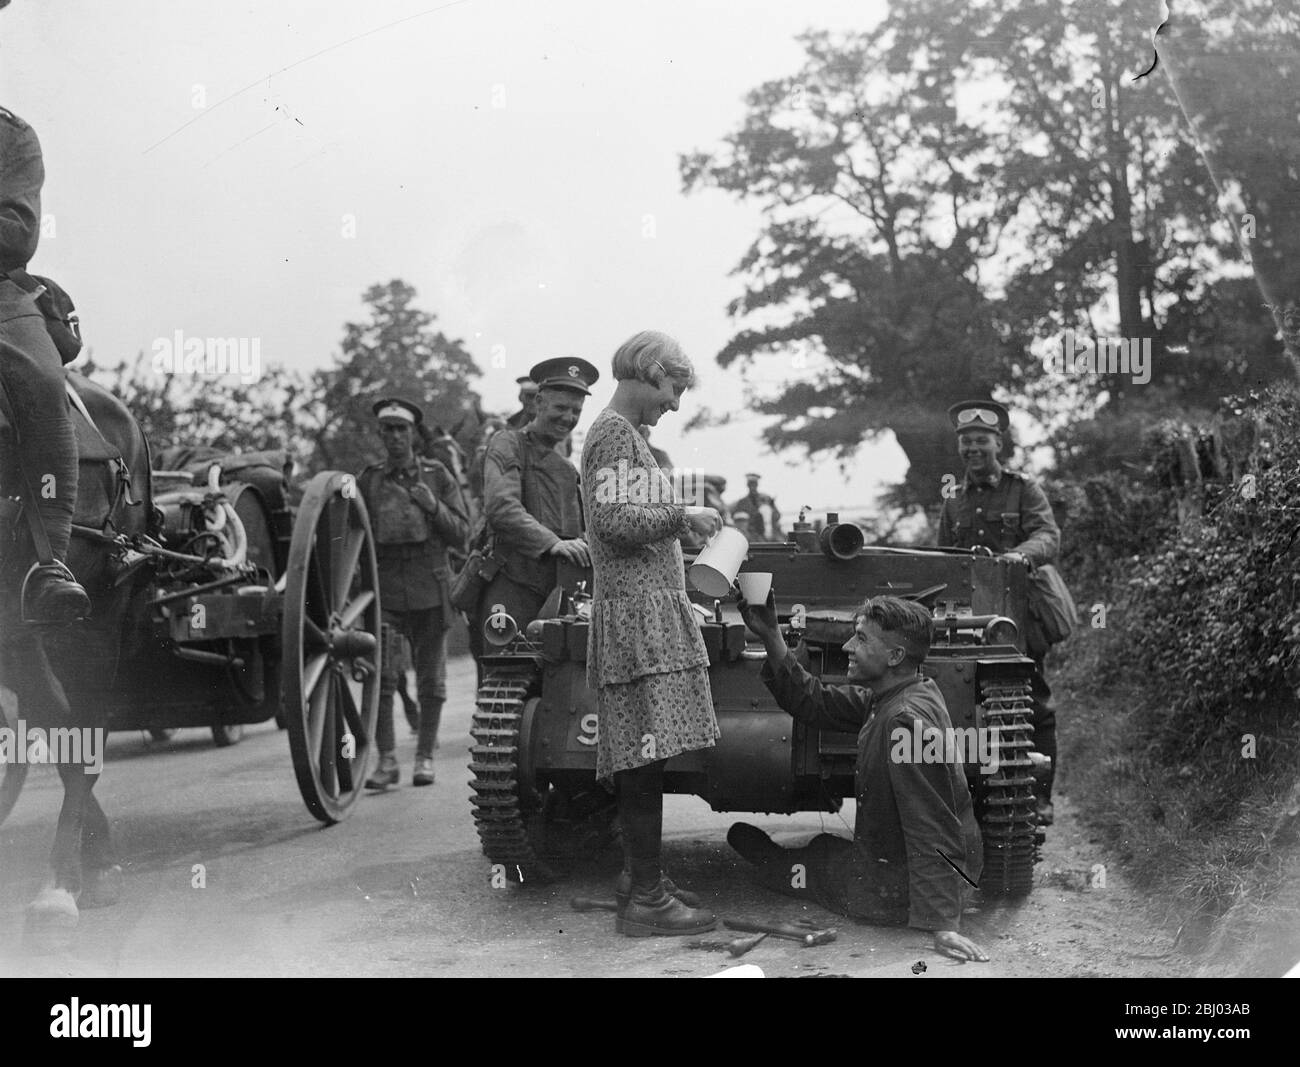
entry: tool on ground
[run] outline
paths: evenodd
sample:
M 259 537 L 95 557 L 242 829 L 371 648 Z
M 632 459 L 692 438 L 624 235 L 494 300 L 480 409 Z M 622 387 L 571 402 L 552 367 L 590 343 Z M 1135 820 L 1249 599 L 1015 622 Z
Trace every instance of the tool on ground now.
M 572 909 L 579 912 L 598 911 L 604 911 L 617 912 L 618 906 L 614 900 L 599 900 L 582 897 L 575 897 L 570 900 Z
M 838 935 L 835 929 L 821 928 L 804 919 L 794 923 L 766 923 L 744 920 L 724 919 L 723 923 L 727 928 L 741 932 L 768 934 L 775 937 L 797 941 L 808 947 L 827 944 L 834 941 Z
M 754 936 L 735 939 L 728 943 L 726 949 L 728 955 L 733 958 L 737 958 L 745 954 L 770 935 L 766 932 Z

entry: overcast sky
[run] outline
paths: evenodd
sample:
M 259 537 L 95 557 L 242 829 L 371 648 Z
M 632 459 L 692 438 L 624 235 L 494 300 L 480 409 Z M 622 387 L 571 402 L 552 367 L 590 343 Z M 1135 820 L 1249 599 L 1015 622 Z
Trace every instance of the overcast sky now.
M 744 492 L 742 472 L 757 468 L 788 516 L 801 504 L 868 504 L 879 485 L 900 479 L 905 463 L 895 446 L 865 450 L 845 480 L 832 463 L 763 454 L 754 416 L 725 429 L 682 435 L 681 426 L 699 403 L 732 410 L 741 403 L 739 374 L 718 369 L 714 357 L 735 330 L 723 311 L 741 286 L 729 273 L 759 229 L 758 211 L 714 191 L 682 196 L 677 154 L 714 146 L 741 121 L 746 90 L 799 69 L 802 53 L 793 36 L 804 29 L 867 30 L 882 13 L 880 0 L 632 0 L 466 0 L 438 5 L 422 0 L 212 2 L 208 0 L 16 0 L 0 14 L 0 102 L 35 126 L 45 151 L 47 233 L 32 268 L 60 279 L 76 300 L 95 358 L 112 364 L 175 334 L 260 338 L 263 360 L 306 371 L 329 362 L 366 286 L 398 277 L 410 282 L 446 334 L 463 339 L 485 374 L 478 386 L 489 409 L 513 410 L 514 378 L 539 359 L 565 354 L 588 358 L 603 371 L 582 423 L 586 426 L 612 394 L 608 360 L 621 340 L 645 327 L 677 335 L 697 363 L 703 384 L 654 435 L 677 463 L 724 474 L 730 498 Z M 771 365 L 767 380 L 793 372 Z

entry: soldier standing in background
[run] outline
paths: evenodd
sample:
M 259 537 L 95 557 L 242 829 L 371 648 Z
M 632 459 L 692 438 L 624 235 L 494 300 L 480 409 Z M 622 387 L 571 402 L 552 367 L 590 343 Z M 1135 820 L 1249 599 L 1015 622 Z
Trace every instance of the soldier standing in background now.
M 784 539 L 780 527 L 780 514 L 772 497 L 758 492 L 760 475 L 753 472 L 746 474 L 748 493 L 730 507 L 734 524 L 745 533 L 751 542 L 778 541 Z
M 455 478 L 439 461 L 419 458 L 413 445 L 424 413 L 417 405 L 401 399 L 381 399 L 373 405 L 387 461 L 368 466 L 357 480 L 374 527 L 383 621 L 409 639 L 415 663 L 420 716 L 413 784 L 418 786 L 434 784 L 433 753 L 446 691 L 446 633 L 455 617 L 449 598 L 448 549 L 462 550 L 469 531 L 468 512 Z M 376 741 L 380 756 L 379 769 L 364 783 L 368 789 L 384 789 L 399 782 L 393 721 L 394 677 L 387 671 L 382 675 Z
M 948 412 L 957 435 L 958 450 L 965 464 L 965 477 L 952 496 L 943 502 L 937 539 L 938 547 L 986 547 L 1001 558 L 1027 563 L 1030 568 L 1055 562 L 1061 537 L 1048 500 L 1036 482 L 1019 473 L 1002 468 L 999 458 L 1010 417 L 1005 407 L 991 401 L 966 401 L 953 405 Z M 1032 626 L 1027 635 L 1028 653 L 1036 662 L 1032 680 L 1034 715 L 1034 745 L 1039 752 L 1052 760 L 1046 779 L 1036 787 L 1039 822 L 1049 826 L 1053 819 L 1051 792 L 1057 763 L 1055 717 L 1043 668 L 1047 647 L 1035 647 Z
M 523 376 L 516 379 L 519 389 L 518 398 L 521 408 L 506 420 L 506 427 L 510 429 L 522 429 L 532 422 L 535 412 L 535 403 L 538 391 L 537 383 L 529 376 Z

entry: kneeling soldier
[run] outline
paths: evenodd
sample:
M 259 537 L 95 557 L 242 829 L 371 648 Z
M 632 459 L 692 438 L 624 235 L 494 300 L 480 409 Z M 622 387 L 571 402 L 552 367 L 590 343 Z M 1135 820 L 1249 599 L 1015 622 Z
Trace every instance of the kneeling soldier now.
M 828 686 L 805 670 L 788 649 L 779 629 L 773 596 L 764 606 L 739 603 L 746 625 L 763 640 L 768 655 L 761 676 L 783 710 L 798 720 L 824 729 L 857 733 L 856 791 L 857 813 L 854 840 L 823 833 L 802 848 L 782 849 L 757 827 L 737 822 L 728 833 L 728 843 L 755 866 L 761 883 L 785 894 L 814 900 L 831 911 L 881 925 L 906 925 L 933 932 L 935 950 L 952 957 L 983 962 L 989 959 L 981 948 L 958 932 L 964 905 L 982 870 L 982 846 L 962 763 L 891 759 L 895 731 L 951 731 L 951 722 L 939 686 L 919 672 L 933 639 L 933 619 L 923 606 L 885 595 L 865 601 L 856 616 L 854 636 L 843 646 L 849 656 L 848 685 Z

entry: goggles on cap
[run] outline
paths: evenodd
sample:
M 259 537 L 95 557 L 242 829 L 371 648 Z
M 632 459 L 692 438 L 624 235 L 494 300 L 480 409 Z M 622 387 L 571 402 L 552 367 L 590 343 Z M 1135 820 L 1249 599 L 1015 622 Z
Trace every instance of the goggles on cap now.
M 1000 426 L 1000 421 L 996 412 L 983 408 L 968 408 L 956 413 L 956 423 L 959 428 L 969 427 L 973 425 L 981 425 L 996 429 Z

